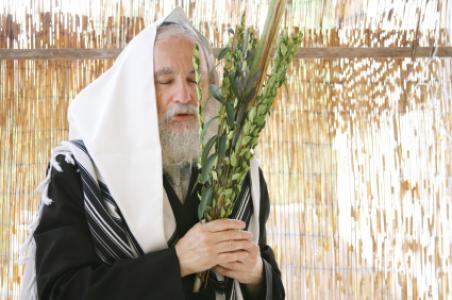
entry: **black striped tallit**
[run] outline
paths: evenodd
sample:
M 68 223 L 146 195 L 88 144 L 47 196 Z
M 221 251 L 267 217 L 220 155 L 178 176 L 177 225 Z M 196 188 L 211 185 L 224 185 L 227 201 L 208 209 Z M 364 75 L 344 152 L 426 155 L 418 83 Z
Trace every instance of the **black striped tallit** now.
M 110 264 L 120 259 L 133 258 L 143 255 L 143 251 L 133 236 L 119 210 L 105 183 L 104 184 L 92 170 L 96 170 L 92 160 L 86 148 L 81 140 L 74 140 L 69 142 L 81 150 L 74 157 L 81 176 L 84 198 L 84 205 L 88 226 L 93 238 L 97 255 L 106 263 Z
M 72 154 L 81 176 L 84 198 L 84 205 L 88 226 L 94 242 L 95 251 L 103 262 L 110 264 L 122 259 L 135 258 L 144 254 L 144 253 L 128 227 L 126 222 L 119 209 L 108 188 L 99 176 L 92 159 L 89 154 L 82 140 L 73 140 L 68 142 L 72 144 Z M 253 210 L 251 195 L 251 177 L 248 175 L 235 204 L 230 218 L 239 219 L 245 221 L 248 227 L 250 222 Z M 216 280 L 216 276 L 209 276 L 210 280 L 213 280 L 218 292 L 226 294 L 226 299 L 232 300 L 236 299 L 236 295 L 234 287 L 234 281 L 228 278 L 223 281 Z M 179 238 L 175 232 L 167 243 L 169 247 L 174 246 Z
M 249 226 L 253 210 L 253 207 L 251 197 L 251 179 L 249 173 L 243 185 L 240 193 L 235 204 L 232 212 L 230 218 L 242 220 L 246 223 L 246 229 Z M 236 296 L 234 286 L 233 287 L 234 281 L 229 278 L 225 278 L 224 282 L 217 282 L 220 286 L 223 285 L 224 291 L 226 294 L 226 298 L 231 300 L 236 299 Z M 208 276 L 211 277 L 215 280 L 215 276 Z

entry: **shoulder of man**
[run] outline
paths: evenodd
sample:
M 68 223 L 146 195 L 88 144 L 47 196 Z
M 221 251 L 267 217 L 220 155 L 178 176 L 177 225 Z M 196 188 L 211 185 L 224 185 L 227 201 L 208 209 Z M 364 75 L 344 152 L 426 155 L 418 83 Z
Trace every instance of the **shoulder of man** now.
M 59 154 L 55 156 L 53 161 L 49 163 L 47 172 L 50 172 L 50 177 L 48 193 L 48 197 L 55 201 L 69 201 L 78 206 L 83 205 L 83 190 L 82 181 L 79 170 L 74 158 L 71 154 Z M 52 199 L 56 197 L 59 199 Z

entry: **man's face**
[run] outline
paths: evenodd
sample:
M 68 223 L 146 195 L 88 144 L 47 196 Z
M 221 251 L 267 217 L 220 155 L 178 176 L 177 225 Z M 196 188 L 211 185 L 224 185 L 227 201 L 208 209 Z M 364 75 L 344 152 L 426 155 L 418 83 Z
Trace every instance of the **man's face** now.
M 164 169 L 172 165 L 178 165 L 184 162 L 191 162 L 197 159 L 199 154 L 199 129 L 197 116 L 198 104 L 196 93 L 195 73 L 192 64 L 192 54 L 194 43 L 189 38 L 179 34 L 164 34 L 157 39 L 154 48 L 154 76 L 159 122 L 159 129 L 163 163 Z M 205 62 L 201 62 L 203 99 L 207 99 L 208 93 L 208 82 Z M 211 101 L 206 110 L 206 117 L 212 117 L 216 110 L 215 102 Z M 212 125 L 210 129 L 214 130 Z
M 156 41 L 154 49 L 154 77 L 157 102 L 158 115 L 161 122 L 166 122 L 174 130 L 178 131 L 197 124 L 197 113 L 198 103 L 196 93 L 195 72 L 192 63 L 192 56 L 194 44 L 190 39 L 181 35 L 170 35 Z M 203 67 L 202 78 L 204 79 L 202 83 L 204 98 L 207 94 L 208 82 L 206 74 L 205 67 Z

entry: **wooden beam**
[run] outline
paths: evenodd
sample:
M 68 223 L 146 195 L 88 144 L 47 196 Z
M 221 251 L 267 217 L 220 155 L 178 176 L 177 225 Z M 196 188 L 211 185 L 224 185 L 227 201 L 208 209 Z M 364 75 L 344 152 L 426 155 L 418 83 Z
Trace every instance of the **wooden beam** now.
M 409 47 L 379 48 L 361 48 L 339 47 L 326 47 L 324 48 L 302 48 L 298 51 L 297 58 L 304 59 L 329 59 L 352 58 L 382 58 L 429 57 L 433 56 L 438 57 L 452 57 L 452 47 L 419 47 L 415 48 Z M 122 49 L 81 49 L 75 48 L 53 49 L 0 49 L 0 60 L 34 60 L 38 59 L 47 60 L 71 60 L 94 59 L 115 59 Z M 220 49 L 213 49 L 215 54 L 219 53 Z
M 51 48 L 47 49 L 0 49 L 0 60 L 27 60 L 25 59 L 34 60 L 38 59 L 47 60 L 71 60 L 94 59 L 115 59 L 121 51 L 123 49 L 112 49 L 108 48 L 104 49 L 92 49 L 70 48 Z
M 298 51 L 297 56 L 299 58 L 308 59 L 321 58 L 328 59 L 351 58 L 402 58 L 411 57 L 415 58 L 420 57 L 452 57 L 452 47 L 415 47 L 417 48 L 407 47 L 381 48 L 359 48 L 328 47 L 324 48 L 302 48 Z

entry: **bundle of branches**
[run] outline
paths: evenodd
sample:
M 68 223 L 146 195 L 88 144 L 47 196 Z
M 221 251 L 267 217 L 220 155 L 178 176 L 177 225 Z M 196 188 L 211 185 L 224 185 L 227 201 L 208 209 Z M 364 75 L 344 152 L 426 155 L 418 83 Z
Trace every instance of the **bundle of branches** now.
M 265 126 L 266 118 L 269 113 L 278 89 L 285 82 L 288 67 L 293 59 L 301 40 L 301 33 L 295 33 L 290 38 L 287 32 L 280 33 L 275 52 L 273 49 L 279 29 L 280 20 L 285 8 L 285 1 L 273 0 L 270 6 L 263 33 L 259 39 L 253 29 L 245 27 L 245 15 L 243 15 L 240 24 L 233 33 L 229 43 L 219 54 L 218 59 L 224 61 L 223 76 L 220 87 L 213 84 L 209 85 L 209 90 L 211 97 L 220 102 L 220 108 L 217 116 L 205 122 L 204 112 L 208 101 L 202 98 L 199 47 L 194 48 L 193 62 L 196 74 L 197 94 L 199 105 L 199 120 L 201 148 L 201 153 L 198 163 L 199 172 L 198 181 L 201 185 L 200 202 L 198 209 L 198 216 L 201 221 L 207 221 L 228 217 L 232 212 L 236 198 L 239 194 L 244 180 L 250 168 L 250 160 L 253 156 L 254 150 L 258 142 L 259 134 Z M 205 138 L 207 129 L 215 119 L 218 124 L 218 132 L 206 141 Z M 194 291 L 199 290 L 201 282 L 206 280 L 204 272 L 195 285 Z M 272 56 L 271 69 L 269 67 Z

